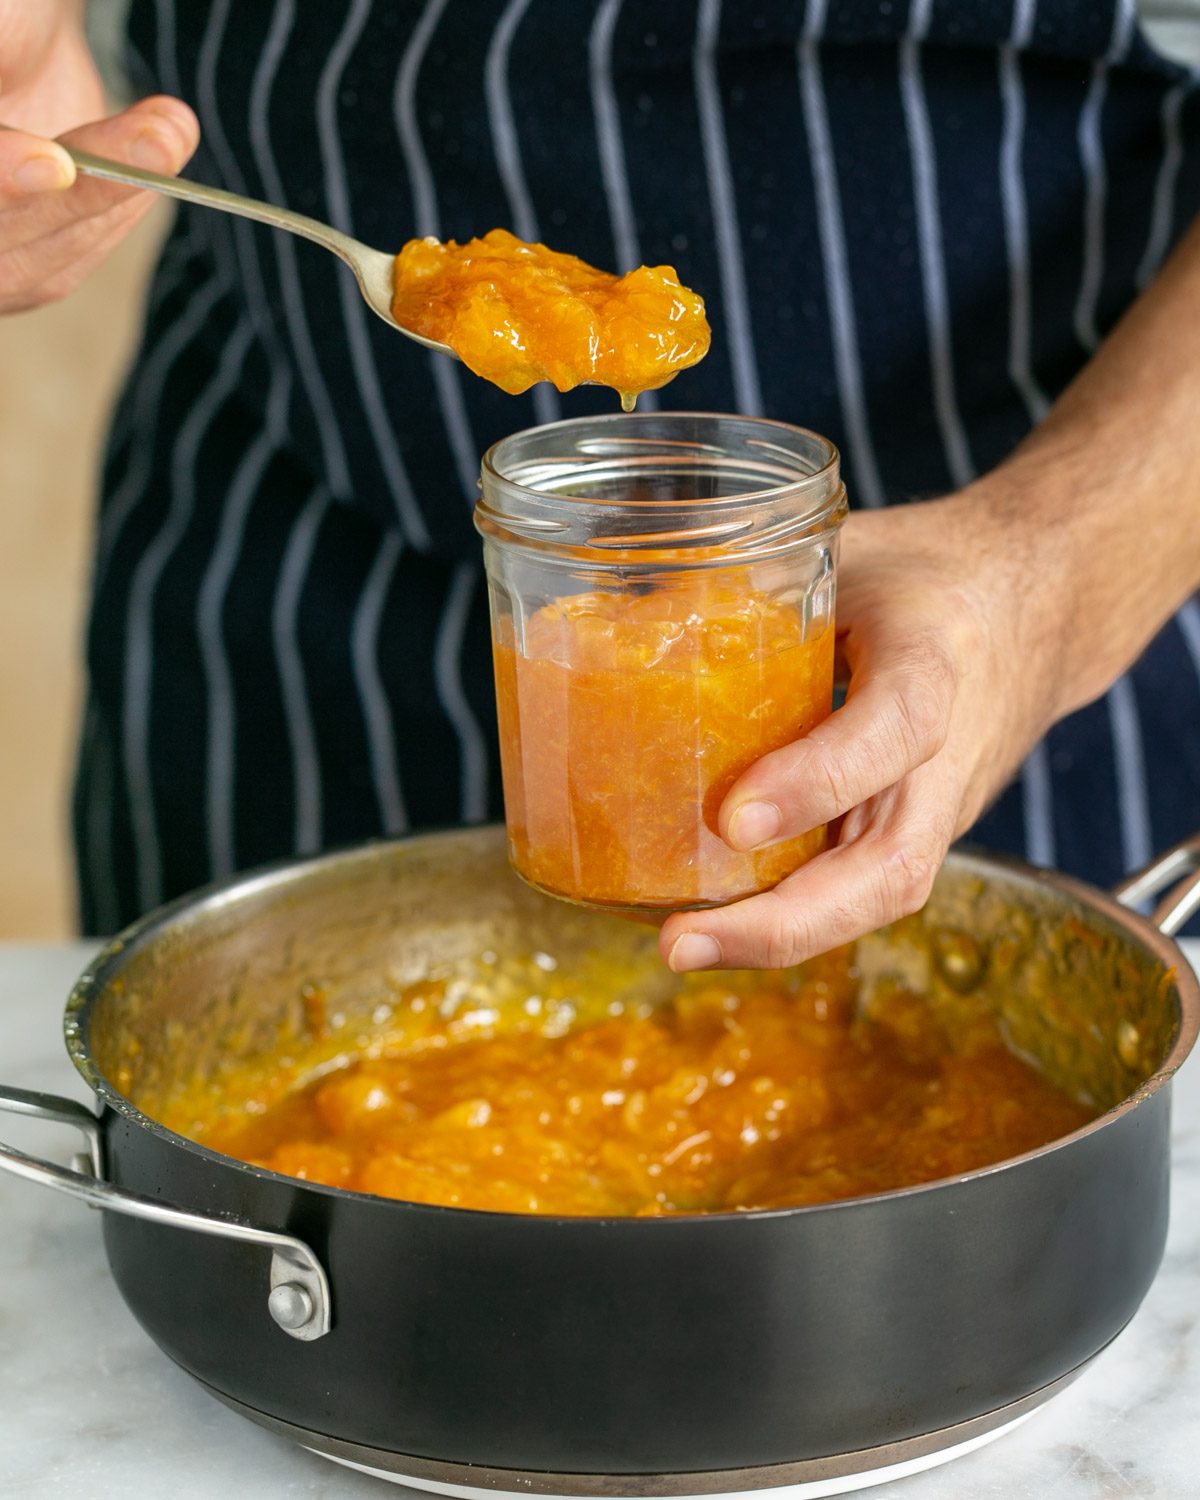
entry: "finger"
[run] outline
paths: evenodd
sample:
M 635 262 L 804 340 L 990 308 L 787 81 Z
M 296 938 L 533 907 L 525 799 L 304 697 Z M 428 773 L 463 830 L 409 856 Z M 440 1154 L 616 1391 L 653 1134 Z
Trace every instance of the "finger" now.
M 21 215 L 6 224 L 4 238 L 9 245 L 61 226 L 69 220 L 104 213 L 142 191 L 78 174 L 62 145 L 69 145 L 122 162 L 173 175 L 187 162 L 198 143 L 198 126 L 192 111 L 180 101 L 155 95 L 112 117 L 87 124 L 65 134 L 57 144 L 18 132 L 0 131 L 0 207 Z M 48 160 L 64 172 L 54 185 L 48 179 L 36 192 L 21 187 L 31 171 L 36 178 Z M 19 239 L 11 238 L 19 223 Z
M 873 797 L 933 757 L 945 743 L 959 677 L 952 658 L 935 638 L 931 636 L 877 645 L 859 662 L 844 706 L 803 737 L 761 758 L 740 777 L 726 796 L 718 815 L 718 829 L 730 847 L 742 852 L 782 838 L 796 836 L 828 822 Z
M 122 197 L 105 211 L 82 216 L 72 214 L 56 227 L 45 227 L 62 216 L 56 212 L 49 218 L 44 217 L 40 231 L 28 239 L 10 234 L 0 236 L 0 287 L 14 288 L 27 282 L 35 287 L 58 270 L 66 270 L 77 261 L 84 273 L 105 256 L 157 202 L 157 194 L 135 191 Z
M 142 194 L 113 208 L 109 213 L 73 223 L 60 230 L 0 255 L 0 315 L 50 304 L 70 294 L 117 246 L 154 205 L 152 194 Z
M 75 167 L 67 153 L 56 143 L 20 130 L 5 127 L 0 130 L 0 208 L 45 193 L 60 192 L 72 186 L 76 176 Z
M 866 824 L 852 837 L 848 819 L 842 843 L 809 862 L 771 890 L 720 909 L 672 915 L 660 932 L 660 953 L 676 972 L 707 968 L 777 968 L 791 966 L 872 931 L 923 906 L 953 836 L 954 820 L 948 809 L 958 804 L 940 766 L 923 768 L 882 798 Z
M 76 128 L 60 136 L 61 144 L 172 176 L 192 157 L 199 142 L 200 130 L 196 115 L 183 101 L 167 95 L 154 95 L 141 100 L 118 114 Z M 117 188 L 125 196 L 138 191 L 89 177 L 83 184 L 89 190 L 94 190 L 102 211 L 106 200 L 102 196 L 107 189 Z

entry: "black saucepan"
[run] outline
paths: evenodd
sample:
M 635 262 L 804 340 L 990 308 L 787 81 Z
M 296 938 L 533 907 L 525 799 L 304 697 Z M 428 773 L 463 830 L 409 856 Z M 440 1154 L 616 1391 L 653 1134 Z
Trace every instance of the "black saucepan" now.
M 620 960 L 605 967 L 652 994 L 672 982 L 655 959 L 652 933 L 536 896 L 508 873 L 500 829 L 413 838 L 281 867 L 181 900 L 111 942 L 78 982 L 66 1010 L 67 1048 L 98 1098 L 99 1117 L 70 1102 L 4 1089 L 2 1106 L 79 1125 L 89 1150 L 70 1170 L 0 1147 L 0 1166 L 101 1206 L 110 1267 L 130 1307 L 160 1348 L 213 1392 L 256 1420 L 342 1460 L 433 1486 L 559 1494 L 688 1494 L 820 1482 L 954 1450 L 1014 1421 L 1073 1377 L 1131 1318 L 1157 1272 L 1168 1221 L 1170 1080 L 1197 1037 L 1200 991 L 1174 943 L 1152 922 L 1078 882 L 991 857 L 953 854 L 924 913 L 858 945 L 864 989 L 916 984 L 943 1007 L 994 1011 L 1013 1046 L 1036 1059 L 1053 1079 L 1106 1109 L 1092 1124 L 1038 1151 L 956 1179 L 872 1197 L 795 1210 L 623 1220 L 552 1218 L 413 1205 L 301 1182 L 234 1162 L 165 1129 L 151 1118 L 177 1093 L 290 1036 L 302 1045 L 314 985 L 340 1037 L 366 1034 L 401 986 L 435 975 L 468 1002 L 500 971 L 516 987 L 553 966 L 559 994 L 588 994 L 599 952 Z M 1174 850 L 1120 893 L 1140 902 L 1200 864 L 1200 840 Z M 1173 931 L 1196 903 L 1195 878 L 1154 916 Z

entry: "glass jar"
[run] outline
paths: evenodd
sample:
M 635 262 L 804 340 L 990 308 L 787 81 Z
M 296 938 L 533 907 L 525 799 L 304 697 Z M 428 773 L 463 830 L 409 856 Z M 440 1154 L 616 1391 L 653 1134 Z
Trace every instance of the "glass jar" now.
M 773 885 L 825 846 L 823 828 L 749 853 L 734 852 L 718 836 L 717 811 L 736 779 L 760 757 L 804 734 L 831 712 L 837 537 L 847 509 L 836 449 L 824 437 L 783 423 L 715 414 L 642 413 L 565 421 L 517 433 L 485 454 L 475 522 L 482 535 L 489 586 L 506 820 L 512 865 L 530 885 L 573 902 L 645 916 L 729 902 Z

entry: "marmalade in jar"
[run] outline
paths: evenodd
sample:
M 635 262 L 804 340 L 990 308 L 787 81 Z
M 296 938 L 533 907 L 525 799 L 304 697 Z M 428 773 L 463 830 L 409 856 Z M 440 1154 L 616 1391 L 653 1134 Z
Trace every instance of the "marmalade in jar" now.
M 633 998 L 609 1005 L 602 1019 L 563 1028 L 563 1009 L 528 998 L 516 1024 L 498 1008 L 455 1007 L 444 986 L 419 985 L 392 1013 L 393 1038 L 375 1037 L 366 1054 L 307 1076 L 286 1054 L 245 1093 L 235 1077 L 222 1085 L 227 1105 L 206 1125 L 181 1127 L 208 1146 L 288 1176 L 408 1201 L 517 1213 L 640 1216 L 798 1206 L 886 1191 L 970 1171 L 1035 1148 L 1075 1129 L 1099 1112 L 1076 1103 L 1005 1046 L 994 1016 L 977 1014 L 960 1027 L 915 993 L 894 993 L 880 1006 L 859 1004 L 847 964 L 835 954 L 802 972 L 688 977 L 658 1006 Z
M 638 911 L 721 904 L 772 886 L 825 846 L 824 828 L 750 852 L 734 852 L 717 833 L 718 808 L 736 779 L 759 758 L 806 733 L 831 712 L 834 647 L 832 620 L 807 627 L 800 608 L 784 599 L 698 573 L 639 592 L 587 592 L 555 599 L 528 617 L 521 640 L 511 617 L 495 622 L 494 655 L 505 806 L 512 864 L 527 882 L 551 894 L 592 905 Z
M 641 267 L 621 277 L 601 271 L 574 256 L 522 241 L 501 228 L 462 244 L 428 238 L 409 241 L 395 259 L 392 313 L 401 326 L 450 346 L 469 369 L 513 395 L 544 379 L 565 392 L 582 383 L 599 383 L 619 391 L 624 409 L 631 411 L 638 393 L 660 387 L 707 354 L 711 336 L 701 297 L 681 285 L 673 267 Z

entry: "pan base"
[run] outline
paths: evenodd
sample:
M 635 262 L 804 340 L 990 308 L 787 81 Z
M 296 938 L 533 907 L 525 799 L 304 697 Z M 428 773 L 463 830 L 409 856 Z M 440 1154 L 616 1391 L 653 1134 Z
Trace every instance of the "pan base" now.
M 812 1500 L 849 1493 L 927 1470 L 958 1458 L 1012 1431 L 1079 1376 L 1098 1356 L 1094 1356 L 1073 1370 L 1015 1402 L 947 1428 L 873 1448 L 790 1463 L 719 1471 L 646 1474 L 599 1474 L 531 1472 L 440 1461 L 378 1449 L 313 1432 L 274 1418 L 206 1386 L 219 1400 L 251 1420 L 321 1456 L 374 1477 L 461 1500 L 490 1500 L 504 1495 L 537 1496 L 544 1500 L 576 1500 L 580 1497 L 602 1497 L 606 1500 L 633 1500 L 653 1496 L 676 1497 L 767 1494 L 774 1500 Z
M 739 1476 L 729 1482 L 747 1485 L 745 1489 L 713 1490 L 671 1490 L 672 1494 L 718 1494 L 733 1500 L 740 1496 L 770 1496 L 774 1500 L 814 1500 L 851 1493 L 928 1470 L 962 1456 L 997 1439 L 1023 1423 L 1034 1412 L 1032 1408 L 1007 1423 L 945 1449 L 857 1472 L 795 1482 L 772 1483 L 769 1477 L 762 1487 L 753 1486 L 756 1476 L 770 1476 L 770 1468 L 730 1472 Z M 493 1500 L 494 1496 L 517 1493 L 515 1489 L 488 1489 L 462 1484 L 440 1482 L 385 1470 L 354 1461 L 346 1457 L 313 1448 L 309 1450 L 345 1466 L 394 1483 L 401 1483 L 430 1493 L 467 1500 Z M 667 1476 L 630 1476 L 629 1489 L 620 1488 L 621 1476 L 605 1476 L 615 1487 L 601 1491 L 599 1487 L 600 1476 L 589 1476 L 598 1486 L 591 1494 L 602 1493 L 614 1500 L 621 1495 L 638 1496 L 662 1493 L 648 1485 L 634 1489 L 643 1480 L 657 1480 Z M 544 1496 L 542 1500 L 569 1500 L 567 1495 Z M 694 1476 L 707 1482 L 716 1477 L 712 1474 Z M 857 1455 L 844 1455 L 844 1460 L 851 1463 Z M 686 1481 L 686 1474 L 671 1477 Z M 586 1476 L 568 1476 L 579 1481 Z M 788 1465 L 788 1469 L 808 1466 Z M 572 1498 L 581 1491 L 571 1491 Z

